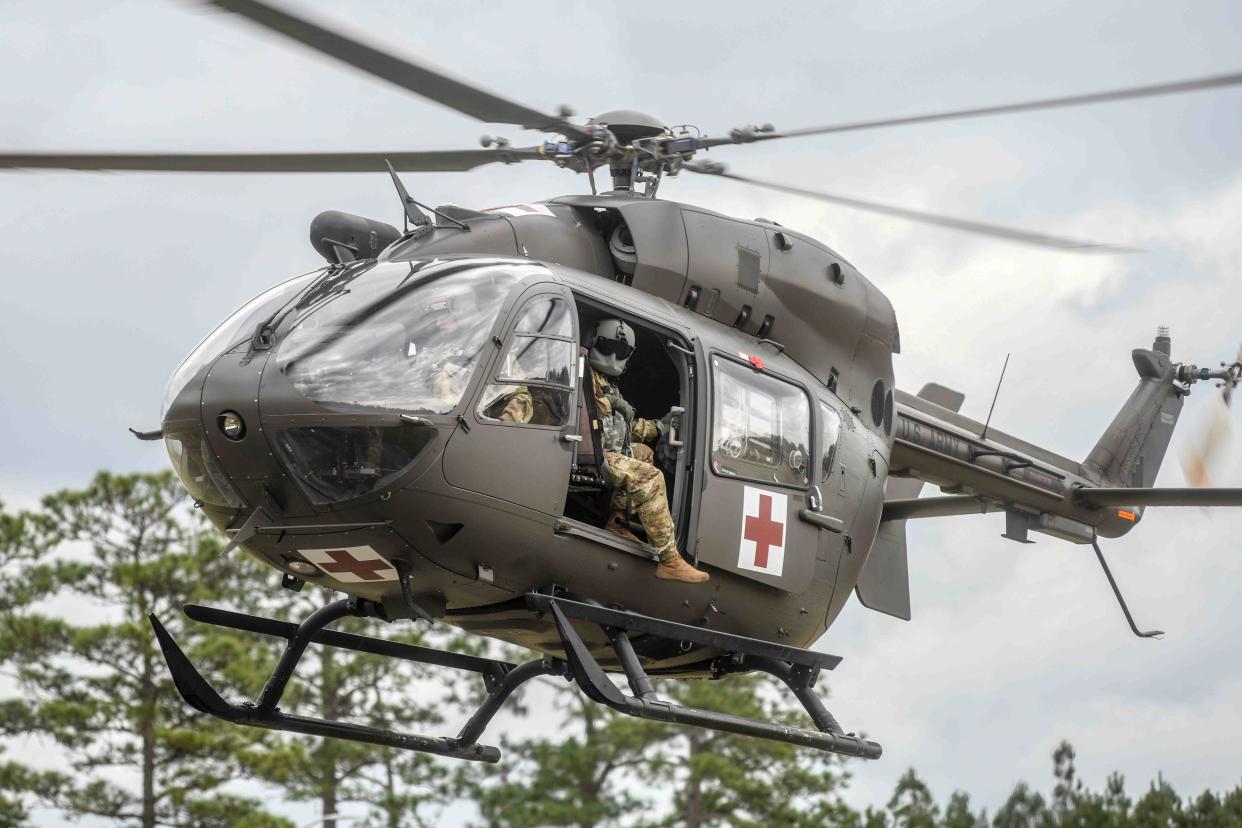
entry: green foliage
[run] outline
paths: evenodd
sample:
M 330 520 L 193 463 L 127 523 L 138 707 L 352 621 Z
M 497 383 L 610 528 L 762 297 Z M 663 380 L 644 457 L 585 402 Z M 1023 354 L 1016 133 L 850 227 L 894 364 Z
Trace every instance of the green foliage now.
M 247 773 L 280 788 L 290 801 L 319 801 L 322 815 L 337 814 L 344 802 L 369 805 L 370 824 L 389 828 L 428 825 L 428 811 L 450 797 L 448 762 L 429 755 L 340 740 L 279 735 L 240 755 Z M 372 726 L 416 733 L 433 733 L 444 724 L 443 710 L 456 708 L 453 698 L 440 684 L 449 674 L 391 659 L 325 647 L 309 647 L 281 703 L 282 709 L 325 719 L 353 721 Z M 277 595 L 263 608 L 266 614 L 299 621 L 336 596 L 318 589 Z M 422 646 L 444 646 L 452 643 L 442 634 L 433 642 L 406 624 L 404 633 L 395 635 L 372 620 L 347 619 L 333 625 L 334 629 L 372 636 L 384 632 L 388 638 Z M 260 690 L 257 683 L 248 690 L 252 696 Z
M 634 719 L 592 703 L 563 679 L 542 680 L 561 719 L 551 732 L 509 741 L 500 766 L 457 766 L 447 759 L 336 740 L 320 740 L 236 727 L 193 712 L 176 694 L 152 636 L 146 613 L 156 612 L 212 681 L 229 694 L 254 698 L 280 652 L 281 642 L 183 622 L 181 604 L 206 601 L 298 621 L 334 596 L 313 590 L 297 594 L 271 589 L 272 573 L 241 554 L 221 558 L 222 539 L 187 506 L 182 489 L 169 474 L 101 475 L 84 490 L 54 493 L 32 512 L 11 513 L 0 504 L 0 666 L 16 694 L 0 701 L 0 733 L 13 745 L 55 745 L 68 762 L 54 771 L 31 766 L 12 747 L 0 757 L 0 828 L 29 825 L 45 807 L 71 818 L 94 816 L 116 825 L 287 828 L 293 824 L 227 787 L 239 777 L 267 783 L 289 800 L 317 801 L 324 815 L 363 805 L 371 828 L 407 828 L 435 824 L 441 807 L 454 798 L 474 801 L 484 825 L 502 828 L 621 826 L 632 828 L 757 828 L 761 826 L 879 828 L 1242 828 L 1242 787 L 1183 800 L 1161 776 L 1134 802 L 1117 773 L 1097 792 L 1078 775 L 1075 748 L 1062 741 L 1052 755 L 1053 778 L 1046 794 L 1021 781 L 990 820 L 959 790 L 942 807 L 913 768 L 902 774 L 885 806 L 853 810 L 840 798 L 848 777 L 839 758 L 789 745 Z M 477 679 L 378 657 L 312 645 L 280 705 L 286 711 L 420 733 L 443 733 L 481 699 Z M 677 704 L 801 726 L 809 724 L 767 678 L 734 675 L 719 681 L 659 681 L 660 696 Z M 339 629 L 441 648 L 482 651 L 488 644 L 447 634 L 348 618 Z
M 658 824 L 694 828 L 702 826 L 756 826 L 781 825 L 796 828 L 835 824 L 845 818 L 839 795 L 845 780 L 840 760 L 827 753 L 806 750 L 787 744 L 691 728 L 678 728 L 663 750 L 661 764 L 649 766 L 652 783 L 677 784 L 672 813 Z M 716 681 L 692 681 L 664 682 L 659 690 L 675 703 L 756 719 L 771 720 L 802 727 L 812 726 L 804 713 L 791 711 L 788 694 L 767 676 L 732 676 Z
M 630 718 L 593 703 L 562 681 L 556 688 L 556 707 L 563 713 L 554 735 L 510 743 L 502 766 L 464 773 L 464 792 L 478 804 L 485 825 L 506 828 L 613 825 L 664 826 L 814 826 L 858 823 L 838 797 L 845 778 L 837 759 L 784 744 Z M 751 717 L 770 717 L 793 724 L 807 725 L 774 701 L 769 683 L 755 677 L 732 677 L 718 681 L 668 681 L 660 683 L 658 693 L 676 703 Z
M 236 775 L 238 751 L 252 742 L 254 736 L 194 714 L 175 693 L 145 615 L 158 612 L 194 654 L 211 666 L 224 651 L 230 656 L 226 675 L 253 663 L 239 639 L 227 645 L 219 638 L 208 645 L 180 624 L 182 603 L 238 594 L 238 562 L 219 559 L 219 541 L 188 510 L 182 489 L 169 474 L 99 475 L 83 491 L 61 491 L 45 498 L 40 511 L 5 521 L 5 581 L 32 585 L 21 601 L 11 601 L 0 614 L 0 663 L 9 669 L 22 695 L 0 703 L 6 735 L 23 734 L 55 742 L 66 754 L 74 774 L 51 785 L 47 776 L 26 779 L 25 790 L 70 816 L 95 815 L 120 824 L 181 824 L 193 814 L 222 813 L 218 825 L 257 805 L 214 793 Z M 129 769 L 141 779 L 137 791 L 115 783 L 115 769 Z
M 917 775 L 914 769 L 910 768 L 899 780 L 888 804 L 888 810 L 892 817 L 893 828 L 936 828 L 938 812 L 931 790 Z
M 1152 782 L 1148 792 L 1135 804 L 1132 816 L 1129 824 L 1135 828 L 1178 828 L 1183 822 L 1180 798 L 1170 784 L 1161 777 Z
M 970 799 L 968 794 L 960 790 L 953 793 L 945 808 L 943 820 L 940 824 L 944 828 L 986 828 L 987 820 L 982 814 L 976 815 L 971 810 Z
M 650 761 L 649 754 L 671 735 L 664 725 L 623 716 L 591 701 L 561 679 L 554 679 L 556 706 L 564 713 L 554 735 L 504 743 L 505 757 L 500 766 L 465 768 L 458 778 L 464 793 L 477 804 L 486 826 L 501 828 L 535 828 L 539 826 L 588 826 L 613 824 L 643 804 L 626 782 L 637 767 Z

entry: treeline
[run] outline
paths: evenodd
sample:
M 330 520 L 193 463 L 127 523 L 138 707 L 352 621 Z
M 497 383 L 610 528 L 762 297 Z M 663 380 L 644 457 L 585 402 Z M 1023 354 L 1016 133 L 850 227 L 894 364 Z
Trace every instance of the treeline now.
M 154 610 L 208 677 L 231 698 L 254 698 L 278 656 L 282 642 L 186 622 L 179 608 L 186 603 L 208 603 L 296 621 L 331 599 L 322 590 L 283 591 L 276 575 L 239 552 L 223 557 L 223 540 L 189 504 L 171 474 L 103 475 L 82 490 L 57 492 L 27 513 L 0 509 L 0 730 L 0 828 L 90 817 L 118 826 L 291 827 L 291 803 L 312 803 L 327 826 L 359 824 L 387 828 L 441 824 L 446 810 L 470 802 L 474 825 L 516 828 L 543 826 L 763 826 L 877 828 L 1124 828 L 1219 828 L 1242 825 L 1242 788 L 1183 801 L 1163 779 L 1132 801 L 1116 774 L 1099 793 L 1077 779 L 1073 748 L 1063 743 L 1053 757 L 1053 781 L 1047 796 L 1021 783 L 994 816 L 975 808 L 961 791 L 941 806 L 912 769 L 902 777 L 888 803 L 858 812 L 842 799 L 851 766 L 834 757 L 785 745 L 631 719 L 591 703 L 562 679 L 547 680 L 505 711 L 527 717 L 503 744 L 504 760 L 497 766 L 482 766 L 373 746 L 285 735 L 229 725 L 190 710 L 174 690 L 145 616 Z M 473 677 L 331 648 L 311 647 L 281 705 L 287 711 L 426 734 L 453 733 L 479 699 L 482 688 Z M 687 705 L 804 724 L 765 678 L 735 677 L 717 682 L 664 682 L 660 694 Z M 335 628 L 437 647 L 529 658 L 449 629 L 348 619 Z M 341 813 L 366 815 L 361 820 L 332 817 Z

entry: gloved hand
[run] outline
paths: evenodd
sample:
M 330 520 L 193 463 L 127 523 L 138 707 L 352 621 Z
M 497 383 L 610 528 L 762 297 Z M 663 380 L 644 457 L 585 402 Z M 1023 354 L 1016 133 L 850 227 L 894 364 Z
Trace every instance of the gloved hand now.
M 628 424 L 633 422 L 635 414 L 633 407 L 621 396 L 619 392 L 609 392 L 605 395 L 614 411 L 622 414 Z
M 675 413 L 671 410 L 655 422 L 661 440 L 665 438 L 666 434 L 670 432 L 672 428 L 672 421 Z
M 656 456 L 665 467 L 675 463 L 678 455 L 678 448 L 669 445 L 669 439 L 673 434 L 673 419 L 681 413 L 671 410 L 655 422 L 659 437 L 654 451 Z

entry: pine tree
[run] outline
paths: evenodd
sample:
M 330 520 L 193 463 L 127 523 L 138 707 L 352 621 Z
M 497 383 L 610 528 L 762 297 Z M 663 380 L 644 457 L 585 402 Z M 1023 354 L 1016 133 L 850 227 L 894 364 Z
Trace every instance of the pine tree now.
M 782 743 L 693 728 L 678 728 L 660 752 L 660 761 L 644 765 L 644 774 L 654 786 L 676 785 L 673 813 L 657 824 L 690 828 L 779 825 L 800 828 L 856 822 L 858 818 L 839 798 L 847 777 L 838 756 Z M 770 720 L 803 727 L 811 726 L 806 715 L 789 710 L 787 694 L 765 675 L 731 676 L 717 681 L 663 681 L 657 689 L 665 697 L 680 704 L 760 720 Z
M 1178 828 L 1182 816 L 1181 799 L 1162 775 L 1158 775 L 1157 780 L 1152 782 L 1148 791 L 1135 805 L 1130 823 L 1135 828 Z
M 910 768 L 900 777 L 887 806 L 894 828 L 935 828 L 937 823 L 938 809 L 930 789 L 917 775 L 914 769 Z
M 31 527 L 32 518 L 24 513 L 9 513 L 0 501 L 0 618 L 5 618 L 27 607 L 54 589 L 55 573 L 39 561 L 43 554 Z M 68 783 L 68 777 L 58 772 L 32 770 L 20 762 L 5 758 L 0 750 L 0 828 L 8 828 L 25 824 L 32 808 L 41 801 L 48 801 Z M 27 720 L 24 709 L 9 702 L 0 702 L 0 735 L 10 737 L 21 733 Z M 8 651 L 12 646 L 6 643 L 0 647 L 0 651 Z
M 1024 782 L 1019 782 L 1007 800 L 998 811 L 993 821 L 993 828 L 1047 828 L 1055 823 L 1042 796 L 1033 790 Z
M 1129 824 L 1131 801 L 1126 795 L 1124 777 L 1119 773 L 1113 772 L 1108 778 L 1103 798 L 1103 806 L 1108 818 L 1107 824 L 1113 828 L 1120 828 Z
M 553 706 L 563 713 L 552 736 L 507 740 L 504 758 L 499 766 L 466 769 L 462 775 L 463 791 L 476 803 L 487 828 L 538 828 L 542 826 L 568 826 L 588 828 L 599 825 L 613 825 L 642 808 L 643 798 L 635 795 L 632 785 L 637 769 L 659 760 L 656 753 L 660 744 L 672 736 L 672 729 L 662 724 L 630 718 L 593 702 L 562 679 L 544 679 L 542 688 L 552 690 Z
M 55 600 L 55 614 L 30 601 L 6 605 L 0 615 L 0 663 L 11 669 L 23 696 L 3 702 L 5 730 L 54 741 L 65 753 L 74 775 L 42 788 L 41 796 L 69 816 L 96 815 L 122 825 L 156 826 L 173 824 L 270 826 L 289 824 L 266 815 L 255 803 L 215 790 L 236 775 L 236 755 L 252 738 L 227 725 L 194 714 L 176 694 L 145 617 L 157 611 L 195 655 L 223 660 L 225 676 L 243 674 L 250 663 L 245 646 L 226 634 L 192 635 L 180 621 L 182 603 L 240 594 L 236 563 L 219 560 L 219 543 L 190 512 L 181 487 L 170 474 L 100 475 L 83 491 L 62 491 L 44 499 L 40 512 L 22 519 L 29 552 L 5 562 L 6 582 L 39 586 L 40 596 Z M 116 769 L 138 777 L 137 791 L 115 781 Z M 59 553 L 68 545 L 86 548 L 75 557 Z M 36 776 L 27 781 L 49 783 L 53 780 Z
M 969 794 L 959 790 L 954 792 L 945 808 L 943 819 L 940 824 L 944 828 L 977 828 L 981 825 L 986 828 L 986 820 L 980 815 L 975 815 L 971 809 Z
M 353 742 L 293 735 L 276 737 L 244 755 L 243 761 L 249 773 L 282 789 L 291 801 L 319 801 L 324 828 L 335 828 L 337 820 L 330 818 L 349 802 L 367 805 L 372 825 L 394 828 L 425 824 L 429 811 L 449 799 L 449 767 L 452 761 L 424 754 Z M 280 704 L 283 710 L 334 720 L 346 720 L 376 727 L 419 733 L 436 732 L 461 710 L 447 681 L 478 682 L 474 676 L 443 669 L 417 667 L 408 662 L 316 645 L 308 647 Z M 374 620 L 349 618 L 333 624 L 334 629 L 426 646 L 455 647 L 455 642 L 441 631 L 430 641 L 410 624 L 401 627 L 386 627 Z M 265 609 L 274 615 L 298 622 L 325 603 L 342 597 L 325 590 L 309 589 L 297 594 L 276 594 Z M 270 654 L 274 660 L 282 645 L 272 644 Z M 259 690 L 258 683 L 248 689 L 251 696 Z

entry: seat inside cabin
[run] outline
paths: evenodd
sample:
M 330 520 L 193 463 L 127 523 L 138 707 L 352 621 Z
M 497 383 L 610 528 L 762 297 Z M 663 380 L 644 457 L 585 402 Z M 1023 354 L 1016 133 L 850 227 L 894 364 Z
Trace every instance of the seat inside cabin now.
M 658 421 L 675 405 L 689 409 L 689 367 L 684 353 L 668 346 L 669 337 L 633 318 L 623 317 L 636 333 L 635 349 L 621 377 L 612 379 L 624 398 L 634 407 L 636 417 Z M 582 377 L 579 386 L 577 433 L 584 438 L 577 444 L 565 509 L 565 517 L 602 528 L 610 516 L 614 492 L 607 474 L 593 391 L 592 370 L 585 346 L 581 350 Z M 655 464 L 664 475 L 674 520 L 679 517 L 679 494 L 688 487 L 678 485 L 689 459 L 684 453 L 679 464 L 677 452 L 660 441 L 650 444 L 655 453 Z M 617 316 L 616 312 L 579 303 L 578 312 L 583 341 L 588 342 L 598 320 Z M 636 515 L 630 514 L 630 528 L 639 538 L 645 538 Z M 690 422 L 689 412 L 681 418 L 680 437 L 685 433 Z

